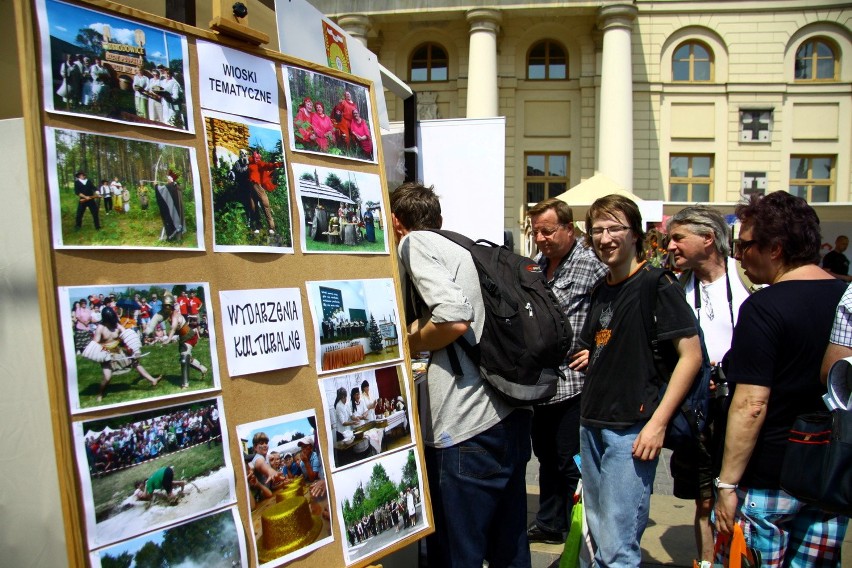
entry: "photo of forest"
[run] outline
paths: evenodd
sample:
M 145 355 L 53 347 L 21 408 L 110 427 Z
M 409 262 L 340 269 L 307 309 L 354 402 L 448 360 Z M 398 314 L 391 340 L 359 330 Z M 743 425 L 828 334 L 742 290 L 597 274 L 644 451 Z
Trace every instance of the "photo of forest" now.
M 54 243 L 57 248 L 78 247 L 185 248 L 198 249 L 203 246 L 196 156 L 192 148 L 69 130 L 47 128 L 46 135 Z M 80 181 L 87 185 L 89 189 L 81 188 Z M 93 194 L 82 198 L 80 192 Z

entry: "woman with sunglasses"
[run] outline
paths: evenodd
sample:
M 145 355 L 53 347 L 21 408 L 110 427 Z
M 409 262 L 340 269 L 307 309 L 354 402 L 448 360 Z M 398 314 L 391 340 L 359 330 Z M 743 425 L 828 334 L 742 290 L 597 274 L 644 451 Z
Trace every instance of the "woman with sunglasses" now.
M 743 528 L 749 546 L 759 551 L 764 566 L 840 566 L 840 551 L 848 519 L 824 512 L 785 493 L 780 486 L 780 466 L 784 457 L 788 435 L 797 415 L 825 409 L 821 396 L 826 392 L 819 375 L 822 356 L 827 346 L 837 304 L 847 285 L 818 267 L 821 238 L 818 217 L 805 200 L 780 190 L 764 196 L 752 195 L 750 201 L 738 206 L 735 213 L 742 224 L 739 238 L 734 240 L 734 255 L 752 282 L 768 286 L 748 298 L 741 307 L 726 368 L 731 395 L 727 401 L 720 431 L 724 432 L 721 471 L 715 481 L 717 492 L 715 511 L 716 529 L 730 535 L 736 522 Z

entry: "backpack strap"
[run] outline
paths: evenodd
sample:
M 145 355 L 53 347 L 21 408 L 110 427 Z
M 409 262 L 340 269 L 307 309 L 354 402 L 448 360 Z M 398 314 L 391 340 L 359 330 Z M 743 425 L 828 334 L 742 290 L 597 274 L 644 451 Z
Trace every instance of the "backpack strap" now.
M 653 361 L 659 377 L 663 382 L 668 382 L 669 372 L 665 367 L 662 355 L 660 351 L 657 330 L 657 318 L 656 314 L 657 294 L 660 278 L 668 272 L 650 267 L 646 264 L 642 269 L 650 274 L 642 278 L 640 290 L 640 310 L 642 314 L 642 318 L 652 355 Z

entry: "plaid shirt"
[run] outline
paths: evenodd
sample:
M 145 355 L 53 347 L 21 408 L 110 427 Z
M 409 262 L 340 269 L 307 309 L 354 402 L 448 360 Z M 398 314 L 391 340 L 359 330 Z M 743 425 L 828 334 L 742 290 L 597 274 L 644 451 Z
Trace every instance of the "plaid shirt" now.
M 593 251 L 577 241 L 569 252 L 560 262 L 555 271 L 553 279 L 547 283 L 557 297 L 570 324 L 573 334 L 568 354 L 561 368 L 567 380 L 557 382 L 557 394 L 547 404 L 559 402 L 577 395 L 582 391 L 585 374 L 568 368 L 570 357 L 578 348 L 578 339 L 590 307 L 592 289 L 607 273 L 608 269 L 595 255 Z M 539 253 L 535 259 L 546 275 L 549 260 Z
M 852 348 L 852 286 L 848 286 L 837 307 L 834 323 L 830 337 L 830 342 L 837 345 Z

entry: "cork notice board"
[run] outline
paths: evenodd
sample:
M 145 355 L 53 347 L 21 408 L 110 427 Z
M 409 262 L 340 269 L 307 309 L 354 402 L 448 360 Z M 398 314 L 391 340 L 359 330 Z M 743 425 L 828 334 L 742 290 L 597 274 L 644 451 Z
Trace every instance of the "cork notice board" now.
M 39 289 L 62 506 L 70 564 L 106 565 L 144 558 L 216 566 L 300 565 L 365 566 L 433 531 L 408 353 L 404 346 L 399 285 L 373 84 L 351 75 L 113 3 L 35 0 L 16 4 Z M 346 51 L 344 35 L 331 42 L 336 60 Z M 341 31 L 318 23 L 318 36 Z

